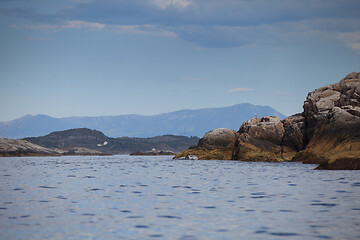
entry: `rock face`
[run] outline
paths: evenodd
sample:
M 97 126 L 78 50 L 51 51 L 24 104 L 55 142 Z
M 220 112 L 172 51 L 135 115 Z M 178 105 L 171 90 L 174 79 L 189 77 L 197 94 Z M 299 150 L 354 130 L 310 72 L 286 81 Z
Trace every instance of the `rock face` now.
M 353 122 L 359 121 L 360 113 L 360 73 L 353 72 L 349 74 L 339 82 L 334 84 L 328 85 L 309 93 L 303 106 L 304 110 L 303 115 L 305 118 L 306 126 L 306 133 L 305 135 L 306 143 L 309 143 L 315 132 L 319 127 L 319 124 L 324 125 L 324 121 L 335 123 L 335 122 L 347 124 L 348 121 Z
M 61 152 L 42 147 L 38 145 L 32 143 L 25 140 L 19 140 L 0 138 L 0 157 L 24 156 L 58 156 L 62 153 Z
M 302 151 L 295 155 L 293 161 L 302 161 L 305 163 L 318 163 L 322 165 L 318 169 L 360 169 L 360 88 L 360 73 L 351 73 L 344 77 L 340 82 L 326 86 L 309 93 L 304 104 L 304 114 L 306 126 L 305 138 L 307 145 L 304 151 Z
M 277 117 L 268 116 L 260 119 L 255 117 L 243 123 L 239 130 L 239 139 L 233 154 L 233 159 L 236 160 L 259 161 L 257 160 L 266 161 L 272 161 L 270 162 L 278 161 L 289 160 L 294 156 L 296 152 L 303 149 L 304 123 L 304 117 L 299 114 L 281 120 Z
M 280 146 L 285 132 L 284 127 L 282 123 L 278 117 L 268 116 L 270 117 L 257 118 L 257 117 L 250 119 L 242 124 L 239 130 L 239 137 L 236 145 L 234 150 L 232 159 L 236 160 L 240 160 L 253 161 L 256 159 L 261 159 L 261 161 L 278 161 L 276 156 L 281 156 L 282 150 Z
M 338 83 L 325 86 L 309 93 L 303 106 L 303 112 L 281 120 L 277 117 L 252 118 L 242 124 L 237 134 L 230 130 L 214 130 L 206 134 L 199 142 L 196 148 L 187 150 L 184 154 L 192 154 L 197 156 L 201 159 L 228 159 L 228 154 L 233 145 L 231 160 L 256 161 L 301 161 L 305 163 L 314 163 L 321 164 L 318 169 L 360 169 L 360 73 L 353 73 L 349 74 Z M 227 154 L 223 155 L 211 155 L 219 151 Z M 228 134 L 213 134 L 222 132 Z M 207 158 L 199 157 L 199 154 Z

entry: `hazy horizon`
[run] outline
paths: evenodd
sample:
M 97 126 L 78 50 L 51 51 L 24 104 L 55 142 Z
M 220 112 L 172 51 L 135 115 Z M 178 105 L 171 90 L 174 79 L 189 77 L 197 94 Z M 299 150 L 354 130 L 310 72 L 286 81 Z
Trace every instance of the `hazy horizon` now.
M 349 73 L 360 70 L 360 2 L 355 0 L 270 1 L 258 0 L 251 1 L 179 0 L 120 1 L 106 0 L 70 0 L 58 1 L 36 0 L 0 0 L 0 122 L 13 120 L 29 114 L 33 115 L 42 114 L 54 117 L 83 116 L 113 116 L 129 114 L 153 115 L 187 109 L 215 108 L 244 103 L 271 107 L 287 116 L 300 112 L 308 92 L 325 85 L 337 82 Z

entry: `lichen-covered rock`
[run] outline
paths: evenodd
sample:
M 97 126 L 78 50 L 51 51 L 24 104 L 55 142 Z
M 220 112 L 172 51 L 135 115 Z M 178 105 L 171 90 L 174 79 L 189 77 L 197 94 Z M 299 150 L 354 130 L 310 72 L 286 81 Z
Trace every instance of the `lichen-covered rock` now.
M 173 157 L 176 158 L 194 159 L 205 160 L 217 159 L 224 160 L 231 160 L 232 158 L 234 148 L 238 138 L 238 134 L 236 131 L 224 128 L 219 128 L 213 130 L 206 133 L 203 138 L 200 139 L 196 147 L 181 152 Z
M 338 83 L 332 84 L 309 93 L 304 105 L 304 109 L 303 116 L 305 117 L 306 131 L 305 135 L 306 141 L 306 146 L 305 150 L 295 155 L 293 161 L 301 161 L 305 163 L 314 163 L 321 164 L 321 168 L 335 169 L 335 166 L 342 166 L 341 169 L 345 169 L 348 163 L 356 163 L 356 159 L 360 156 L 360 97 L 359 93 L 360 89 L 360 73 L 350 73 Z M 348 164 L 350 167 L 352 164 Z
M 306 136 L 307 144 L 311 140 L 317 127 L 322 124 L 321 122 L 332 116 L 328 115 L 337 111 L 338 113 L 334 121 L 343 118 L 349 118 L 350 115 L 360 117 L 360 73 L 353 72 L 349 74 L 337 83 L 325 86 L 309 93 L 304 103 L 303 108 L 304 110 L 303 115 L 305 119 L 307 127 L 306 130 Z
M 268 116 L 261 118 L 252 118 L 242 124 L 239 130 L 239 136 L 238 141 L 235 147 L 232 158 L 235 160 L 252 161 L 281 161 L 281 157 L 282 151 L 281 145 L 285 132 L 284 127 L 279 117 Z
M 303 149 L 304 149 L 305 142 L 304 144 L 305 124 L 305 119 L 302 114 L 296 114 L 282 120 L 282 122 L 284 129 L 284 134 L 282 142 L 282 147 L 287 147 L 298 152 L 299 151 Z
M 351 158 L 343 157 L 330 161 L 326 161 L 320 164 L 316 169 L 319 170 L 360 170 L 360 157 L 353 157 Z
M 280 145 L 282 141 L 285 132 L 284 127 L 279 117 L 267 116 L 268 117 L 259 118 L 255 117 L 243 123 L 239 130 L 241 140 L 257 145 L 257 142 L 251 143 L 255 140 L 264 140 L 272 144 L 276 145 Z
M 248 161 L 253 162 L 261 161 L 262 162 L 279 162 L 283 160 L 277 156 L 277 154 L 271 151 L 266 150 L 256 146 L 250 143 L 239 141 L 237 145 L 236 145 L 233 153 L 232 160 Z
M 249 151 L 254 151 L 261 152 L 262 157 L 258 157 L 256 153 L 250 154 L 255 158 L 250 161 L 263 161 L 265 155 L 268 162 L 269 161 L 278 161 L 289 160 L 294 156 L 297 151 L 302 150 L 304 145 L 303 142 L 304 126 L 305 128 L 304 117 L 300 114 L 298 114 L 281 120 L 277 117 L 269 116 L 261 118 L 253 118 L 243 123 L 239 130 L 239 138 L 238 143 L 234 150 L 233 159 L 243 160 L 245 159 L 249 159 Z M 241 143 L 248 143 L 257 148 L 250 148 L 246 145 L 242 145 Z M 249 148 L 246 150 L 241 149 L 245 147 Z M 248 156 L 243 156 L 245 152 Z

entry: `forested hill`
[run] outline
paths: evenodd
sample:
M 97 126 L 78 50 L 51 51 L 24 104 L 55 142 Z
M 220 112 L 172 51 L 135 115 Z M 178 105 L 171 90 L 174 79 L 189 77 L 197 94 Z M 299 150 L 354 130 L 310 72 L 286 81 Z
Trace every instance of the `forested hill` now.
M 99 151 L 103 153 L 114 154 L 126 154 L 139 151 L 149 151 L 154 148 L 159 151 L 162 150 L 176 152 L 186 149 L 192 145 L 196 145 L 199 139 L 196 137 L 192 137 L 169 135 L 159 136 L 148 138 L 134 138 L 126 137 L 114 138 L 108 137 L 99 131 L 84 128 L 53 132 L 45 136 L 25 138 L 28 141 L 47 148 L 68 149 L 75 147 L 82 147 Z

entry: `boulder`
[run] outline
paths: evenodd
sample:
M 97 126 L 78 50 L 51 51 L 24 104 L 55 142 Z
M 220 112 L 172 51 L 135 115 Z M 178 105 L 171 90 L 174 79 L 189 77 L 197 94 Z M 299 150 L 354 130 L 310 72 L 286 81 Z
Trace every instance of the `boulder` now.
M 242 141 L 251 143 L 255 145 L 261 145 L 261 141 L 259 142 L 258 140 L 263 140 L 269 143 L 270 147 L 273 147 L 270 145 L 281 145 L 282 141 L 285 131 L 284 132 L 284 127 L 279 117 L 267 116 L 260 119 L 256 117 L 249 120 L 243 123 L 238 132 L 240 133 L 240 138 Z M 266 144 L 262 147 L 268 148 L 268 144 Z
M 237 131 L 224 128 L 220 128 L 212 130 L 206 133 L 203 138 L 200 139 L 196 147 L 193 147 L 187 150 L 181 152 L 173 157 L 176 159 L 182 158 L 189 159 L 209 160 L 213 159 L 230 160 L 232 159 L 233 151 L 237 142 L 238 137 L 238 133 Z
M 219 148 L 233 148 L 235 143 L 237 139 L 238 134 L 236 131 L 225 128 L 219 128 L 210 131 L 205 134 L 199 141 L 197 147 L 200 148 L 210 149 Z

